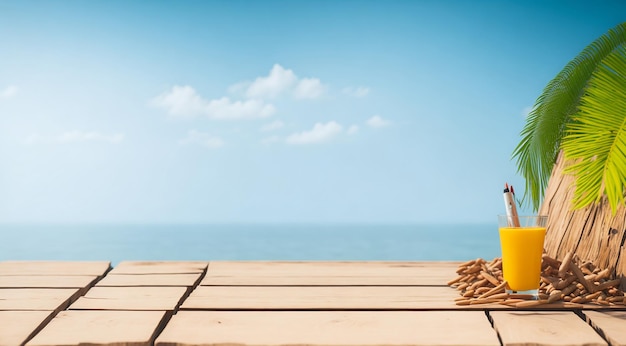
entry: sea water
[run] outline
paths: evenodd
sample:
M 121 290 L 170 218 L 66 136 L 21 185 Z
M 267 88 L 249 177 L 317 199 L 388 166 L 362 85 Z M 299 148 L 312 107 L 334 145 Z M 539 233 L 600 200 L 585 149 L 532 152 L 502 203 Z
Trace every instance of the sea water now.
M 487 259 L 500 256 L 500 251 L 497 224 L 436 225 L 408 224 L 205 224 L 200 225 L 178 224 L 133 224 L 43 225 L 5 224 L 0 226 L 0 260 L 103 260 L 112 261 L 114 265 L 123 260 L 306 260 L 408 261 L 453 260 L 462 261 L 479 257 Z

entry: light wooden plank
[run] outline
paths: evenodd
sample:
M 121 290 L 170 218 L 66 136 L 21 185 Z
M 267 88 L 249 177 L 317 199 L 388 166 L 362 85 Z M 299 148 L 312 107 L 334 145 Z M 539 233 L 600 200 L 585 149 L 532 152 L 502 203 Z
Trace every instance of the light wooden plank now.
M 557 345 L 570 345 L 599 346 L 608 344 L 592 328 L 573 312 L 554 311 L 550 312 L 545 311 L 527 312 L 495 311 L 490 313 L 493 320 L 494 326 L 505 346 L 518 345 L 534 345 L 539 346 L 548 345 L 552 346 Z
M 83 296 L 70 306 L 70 310 L 174 310 L 187 293 L 188 287 L 93 287 Z
M 194 310 L 261 310 L 266 309 L 289 310 L 404 310 L 512 310 L 516 308 L 496 303 L 476 305 L 456 305 L 454 299 L 459 297 L 458 291 L 449 287 L 433 286 L 198 286 L 182 304 L 181 309 Z M 524 308 L 528 310 L 569 310 L 573 309 L 560 302 L 551 304 Z M 598 305 L 584 305 L 596 310 Z
M 626 346 L 626 311 L 611 311 L 607 312 L 585 311 L 584 313 L 587 319 L 595 329 L 605 336 L 612 346 Z
M 453 301 L 457 296 L 457 291 L 446 287 L 422 287 L 392 286 L 388 287 L 370 286 L 337 286 L 333 287 L 317 286 L 305 287 L 225 286 L 198 286 L 184 302 L 180 309 L 218 309 L 222 310 L 235 309 L 377 309 L 457 309 Z
M 187 261 L 122 261 L 109 274 L 188 274 L 192 274 L 201 273 L 205 271 L 208 265 L 208 262 Z
M 189 287 L 194 286 L 196 282 L 200 279 L 201 273 L 194 274 L 144 274 L 134 275 L 130 274 L 116 275 L 110 274 L 108 275 L 98 282 L 96 286 L 128 287 L 137 286 L 150 286 L 154 287 L 159 286 L 184 286 Z
M 336 285 L 432 285 L 445 286 L 446 282 L 456 277 L 456 270 L 460 262 L 272 262 L 211 262 L 201 285 Z
M 500 345 L 497 336 L 483 312 L 458 311 L 454 312 L 426 311 L 415 312 L 409 311 L 351 311 L 295 311 L 291 312 L 279 311 L 248 311 L 244 312 L 226 311 L 215 312 L 203 311 L 181 311 L 174 316 L 156 341 L 156 346 L 176 346 L 199 345 L 225 346 L 238 345 L 264 345 L 268 346 L 297 345 L 376 346 L 383 345 Z
M 90 276 L 103 276 L 110 268 L 110 262 L 106 261 L 83 261 L 79 262 L 75 261 L 5 261 L 0 263 L 0 275 L 15 275 L 19 276 L 32 275 L 63 276 L 67 275 Z
M 67 276 L 69 275 L 59 276 L 29 275 L 30 276 L 18 275 L 12 275 L 10 276 L 0 276 L 0 288 L 83 288 L 91 286 L 98 277 L 99 276 Z
M 53 317 L 53 311 L 0 311 L 0 346 L 11 346 L 20 345 L 25 342 L 37 332 Z
M 155 336 L 155 332 L 161 324 L 166 313 L 162 311 L 62 311 L 39 333 L 26 345 L 33 346 L 76 345 L 97 345 L 136 346 L 151 345 Z
M 10 289 L 0 289 L 0 310 L 38 310 L 59 311 L 66 308 L 79 294 L 80 289 Z

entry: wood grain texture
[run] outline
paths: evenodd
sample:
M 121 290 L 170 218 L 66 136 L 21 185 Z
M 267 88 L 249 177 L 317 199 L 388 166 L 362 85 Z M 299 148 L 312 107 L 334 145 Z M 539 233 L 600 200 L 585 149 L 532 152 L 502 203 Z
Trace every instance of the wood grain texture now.
M 12 275 L 8 276 L 0 276 L 0 288 L 84 288 L 92 285 L 99 276 L 80 276 L 76 275 L 72 276 L 64 275 L 66 276 L 55 276 L 33 275 L 26 276 L 22 275 Z
M 458 309 L 453 300 L 458 296 L 457 291 L 446 287 L 421 287 L 393 286 L 385 287 L 371 286 L 337 286 L 333 287 L 317 286 L 294 287 L 240 286 L 200 286 L 195 289 L 182 305 L 180 309 L 250 309 L 254 310 L 273 309 L 297 310 L 302 309 L 335 309 L 339 310 L 364 309 Z
M 205 262 L 131 262 L 122 274 L 110 273 L 82 297 L 80 288 L 0 288 L 0 346 L 4 337 L 21 338 L 43 328 L 31 345 L 151 345 L 156 331 L 165 330 L 156 341 L 158 345 L 311 345 L 487 345 L 498 344 L 497 334 L 490 326 L 484 310 L 506 310 L 489 312 L 506 345 L 606 345 L 596 329 L 617 345 L 623 345 L 624 312 L 594 313 L 585 309 L 607 309 L 603 306 L 586 304 L 583 310 L 593 327 L 571 312 L 545 310 L 563 310 L 563 305 L 541 305 L 524 312 L 499 304 L 457 306 L 453 300 L 460 296 L 457 290 L 438 284 L 438 276 L 448 271 L 453 275 L 444 274 L 446 281 L 454 277 L 458 263 L 360 262 L 210 262 L 207 275 L 214 269 L 214 278 L 228 279 L 232 286 L 198 286 L 183 303 L 180 311 L 174 310 L 191 288 L 189 284 L 203 275 Z M 65 285 L 72 281 L 78 285 L 83 278 L 79 275 L 42 274 L 41 268 L 60 269 L 55 265 L 39 265 L 33 275 L 15 275 L 14 266 L 10 275 L 0 275 L 0 285 Z M 28 312 L 40 313 L 39 317 L 25 317 Z M 183 272 L 178 274 L 156 273 L 152 271 Z M 50 320 L 57 311 L 59 318 Z M 174 314 L 167 326 L 162 325 Z M 20 316 L 11 313 L 25 313 Z
M 454 299 L 459 297 L 458 291 L 448 287 L 434 286 L 198 286 L 182 304 L 181 309 L 186 310 L 347 310 L 403 310 L 513 310 L 517 308 L 497 303 L 470 305 L 456 305 Z M 573 310 L 565 302 L 526 307 L 523 310 Z M 582 304 L 582 309 L 623 309 L 623 305 L 611 307 L 591 304 Z
M 64 309 L 79 296 L 80 289 L 8 289 L 0 289 L 0 310 L 36 310 L 59 311 Z
M 122 261 L 109 274 L 188 274 L 195 274 L 204 272 L 208 266 L 208 262 L 182 261 Z
M 76 345 L 142 346 L 152 344 L 155 334 L 165 315 L 165 311 L 63 311 L 58 314 L 45 328 L 26 345 L 33 346 Z
M 196 282 L 200 279 L 201 273 L 194 274 L 140 274 L 136 275 L 126 274 L 118 275 L 110 274 L 108 275 L 98 282 L 96 286 L 122 287 L 143 286 L 148 286 L 152 287 L 163 286 L 184 286 L 189 287 L 194 286 Z
M 11 346 L 20 345 L 25 342 L 37 332 L 53 317 L 53 311 L 0 311 L 0 346 Z
M 176 346 L 199 345 L 225 346 L 236 345 L 264 345 L 268 346 L 291 345 L 334 345 L 338 346 L 419 345 L 500 345 L 496 335 L 483 312 L 457 312 L 423 311 L 419 312 L 403 311 L 392 312 L 386 311 L 355 311 L 351 312 L 339 311 L 292 312 L 266 311 L 233 312 L 181 311 L 173 317 L 156 341 L 156 346 Z
M 592 346 L 606 346 L 607 344 L 592 328 L 573 312 L 547 312 L 543 311 L 533 312 L 494 311 L 489 313 L 493 320 L 494 326 L 505 346 L 525 345 L 526 346 L 553 346 L 557 345 L 564 346 L 569 345 L 573 346 L 577 345 Z
M 89 261 L 85 262 L 67 261 L 4 261 L 0 263 L 0 275 L 15 275 L 20 276 L 33 275 L 62 276 L 68 275 L 89 276 L 103 276 L 110 268 L 110 261 Z
M 187 292 L 187 287 L 96 287 L 92 288 L 83 296 L 70 306 L 69 310 L 170 310 L 174 310 Z
M 593 311 L 585 311 L 584 313 L 588 322 L 608 340 L 612 346 L 626 346 L 626 311 L 597 312 Z
M 404 285 L 445 286 L 447 281 L 457 276 L 455 272 L 460 262 L 247 262 L 211 262 L 201 285 L 283 285 L 317 285 L 321 286 L 362 285 L 371 285 L 400 286 Z
M 546 251 L 552 257 L 561 259 L 570 251 L 574 252 L 583 260 L 589 260 L 601 268 L 615 268 L 617 275 L 626 275 L 626 265 L 619 263 L 620 259 L 626 257 L 626 249 L 624 242 L 626 238 L 626 206 L 620 205 L 614 215 L 605 196 L 601 202 L 581 209 L 573 210 L 571 203 L 575 192 L 574 176 L 563 173 L 567 163 L 560 152 L 544 195 L 544 199 L 540 210 L 541 214 L 549 215 L 545 244 Z

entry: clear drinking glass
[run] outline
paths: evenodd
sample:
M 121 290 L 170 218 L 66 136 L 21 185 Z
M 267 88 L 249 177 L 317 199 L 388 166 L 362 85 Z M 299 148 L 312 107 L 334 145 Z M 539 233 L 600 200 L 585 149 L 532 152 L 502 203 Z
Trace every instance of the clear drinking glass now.
M 519 223 L 513 222 L 510 216 L 504 215 L 498 215 L 499 229 L 502 256 L 503 276 L 508 284 L 505 292 L 512 294 L 528 294 L 537 297 L 540 284 L 540 278 L 543 248 L 548 217 L 544 215 L 518 216 Z

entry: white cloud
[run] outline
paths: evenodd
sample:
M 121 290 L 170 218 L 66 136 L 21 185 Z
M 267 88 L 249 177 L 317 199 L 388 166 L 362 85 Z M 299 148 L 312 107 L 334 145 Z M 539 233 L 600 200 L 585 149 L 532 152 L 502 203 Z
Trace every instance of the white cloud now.
M 359 126 L 356 125 L 352 125 L 348 128 L 347 133 L 348 135 L 352 135 L 357 133 L 359 130 Z
M 195 116 L 203 113 L 206 107 L 206 100 L 199 96 L 193 87 L 189 86 L 182 86 L 174 85 L 171 90 L 160 95 L 154 98 L 151 102 L 154 106 L 165 109 L 170 115 L 177 116 Z
M 256 118 L 262 118 L 270 116 L 275 112 L 274 106 L 270 104 L 266 104 L 262 101 L 254 99 L 243 101 L 232 101 L 227 97 L 222 97 L 221 99 L 213 100 L 206 105 L 205 112 L 210 118 L 217 119 L 233 119 Z
M 373 128 L 379 128 L 387 126 L 391 123 L 378 115 L 374 115 L 366 121 L 367 125 Z
M 232 94 L 244 94 L 249 86 L 250 86 L 251 82 L 240 82 L 242 83 L 237 83 L 232 85 L 228 87 L 228 92 Z
M 331 121 L 325 124 L 319 123 L 315 124 L 312 130 L 295 133 L 290 135 L 286 138 L 286 142 L 290 144 L 304 144 L 319 143 L 327 141 L 331 139 L 342 132 L 342 126 L 334 121 Z
M 25 142 L 28 144 L 51 143 L 73 143 L 96 142 L 103 142 L 113 144 L 119 144 L 125 139 L 125 135 L 121 133 L 113 134 L 103 134 L 99 132 L 91 131 L 68 131 L 56 136 L 46 136 L 34 133 L 26 137 Z
M 0 91 L 0 99 L 8 99 L 12 98 L 17 95 L 19 89 L 17 86 L 11 85 L 1 90 Z
M 277 120 L 273 122 L 263 125 L 260 129 L 260 131 L 265 132 L 267 132 L 277 130 L 283 127 L 284 127 L 284 123 L 281 121 Z
M 244 94 L 247 98 L 266 99 L 271 99 L 286 94 L 291 94 L 294 98 L 301 99 L 313 99 L 322 96 L 326 91 L 326 86 L 317 78 L 299 78 L 291 69 L 287 69 L 275 63 L 267 76 L 257 77 L 253 82 L 247 81 L 241 82 L 231 85 L 227 90 L 233 94 Z
M 273 98 L 278 96 L 279 94 L 292 88 L 297 82 L 297 78 L 292 70 L 283 68 L 280 64 L 275 64 L 272 68 L 268 76 L 264 77 L 259 77 L 253 82 L 249 86 L 246 91 L 246 96 L 250 98 L 265 97 Z
M 300 80 L 294 91 L 294 97 L 301 99 L 312 99 L 317 98 L 324 94 L 326 87 L 322 84 L 320 80 L 316 78 L 305 78 Z
M 192 86 L 174 86 L 171 90 L 156 97 L 151 101 L 152 105 L 166 110 L 171 115 L 177 117 L 191 117 L 199 115 L 204 115 L 214 119 L 230 119 L 261 118 L 271 116 L 275 111 L 273 104 L 267 104 L 260 100 L 255 99 L 251 99 L 243 101 L 232 101 L 227 97 L 208 101 L 200 96 Z
M 358 98 L 362 98 L 368 95 L 370 91 L 370 89 L 366 87 L 358 86 L 360 87 L 347 87 L 343 89 L 342 90 L 343 93 L 350 96 Z
M 187 145 L 192 144 L 199 145 L 211 149 L 216 149 L 221 147 L 225 144 L 223 140 L 219 137 L 213 136 L 207 133 L 195 130 L 191 130 L 187 132 L 187 136 L 179 141 L 179 144 L 183 145 Z

